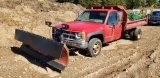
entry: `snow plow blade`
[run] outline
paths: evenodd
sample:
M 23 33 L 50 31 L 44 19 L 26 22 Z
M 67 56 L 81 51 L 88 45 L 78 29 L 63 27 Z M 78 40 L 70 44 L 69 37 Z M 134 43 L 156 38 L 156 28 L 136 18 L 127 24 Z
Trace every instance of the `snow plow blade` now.
M 52 67 L 56 68 L 60 70 L 64 70 L 64 69 L 67 65 L 68 63 L 69 53 L 68 49 L 65 44 L 57 42 L 53 40 L 48 39 L 44 37 L 31 33 L 21 30 L 17 29 L 15 31 L 15 39 L 23 43 L 21 47 L 20 48 L 29 55 L 36 58 L 36 59 L 40 60 L 45 63 Z

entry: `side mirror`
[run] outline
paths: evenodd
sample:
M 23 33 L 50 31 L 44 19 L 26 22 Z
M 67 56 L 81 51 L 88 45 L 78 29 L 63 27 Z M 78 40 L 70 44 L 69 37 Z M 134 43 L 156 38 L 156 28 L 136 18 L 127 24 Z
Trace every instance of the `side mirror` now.
M 50 28 L 52 24 L 52 22 L 48 21 L 45 21 L 45 25 L 49 26 Z

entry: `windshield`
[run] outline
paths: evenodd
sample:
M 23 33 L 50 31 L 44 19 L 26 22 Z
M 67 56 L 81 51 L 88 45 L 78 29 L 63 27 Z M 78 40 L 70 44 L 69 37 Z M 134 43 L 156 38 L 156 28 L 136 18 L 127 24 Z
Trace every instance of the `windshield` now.
M 154 11 L 153 14 L 156 15 L 160 15 L 160 11 Z
M 82 21 L 87 21 L 100 23 L 104 23 L 107 13 L 108 12 L 100 11 L 85 11 L 75 20 Z

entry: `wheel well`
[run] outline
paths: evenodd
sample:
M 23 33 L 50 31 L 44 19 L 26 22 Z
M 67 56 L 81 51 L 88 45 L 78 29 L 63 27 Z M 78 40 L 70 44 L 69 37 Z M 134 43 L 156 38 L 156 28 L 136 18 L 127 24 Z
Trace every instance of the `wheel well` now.
M 89 42 L 92 38 L 97 38 L 101 40 L 102 44 L 104 42 L 104 38 L 102 34 L 96 34 L 98 35 L 94 35 L 89 38 Z
M 127 30 L 122 34 L 128 34 L 132 31 L 138 28 L 132 28 L 134 29 Z

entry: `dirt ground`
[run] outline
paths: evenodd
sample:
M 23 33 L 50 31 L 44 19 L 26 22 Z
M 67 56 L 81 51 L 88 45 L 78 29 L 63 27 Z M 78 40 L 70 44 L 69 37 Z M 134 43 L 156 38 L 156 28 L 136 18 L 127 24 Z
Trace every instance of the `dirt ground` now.
M 68 3 L 53 3 L 46 0 L 0 0 L 0 29 L 1 27 L 0 36 L 0 73 L 0 78 L 160 78 L 160 33 L 160 26 L 143 26 L 138 28 L 142 28 L 142 38 L 137 41 L 132 41 L 128 39 L 121 39 L 104 45 L 103 49 L 100 55 L 92 58 L 87 56 L 85 52 L 79 52 L 71 53 L 69 59 L 69 63 L 65 70 L 60 72 L 54 69 L 50 69 L 40 62 L 29 56 L 24 53 L 18 47 L 22 44 L 14 39 L 14 31 L 16 28 L 21 29 L 28 31 L 50 38 L 50 28 L 45 26 L 44 23 L 45 20 L 51 20 L 53 23 L 53 25 L 68 21 L 74 20 L 77 16 L 77 13 L 85 9 L 79 5 L 76 5 Z
M 76 77 L 83 78 L 135 78 L 159 78 L 160 76 L 160 46 L 160 35 L 158 34 L 160 31 L 160 27 L 154 26 L 144 26 L 139 28 L 143 29 L 142 30 L 143 34 L 141 39 L 137 41 L 133 41 L 126 39 L 122 39 L 112 42 L 108 44 L 104 45 L 103 49 L 100 55 L 94 58 L 88 57 L 82 52 L 76 52 L 75 54 L 71 54 L 69 60 L 70 58 L 69 63 L 65 70 L 60 73 L 58 71 L 43 67 L 43 65 L 39 62 L 33 58 L 24 54 L 17 48 L 16 47 L 6 48 L 1 47 L 0 50 L 1 50 L 0 57 L 0 78 L 30 78 L 50 78 L 54 77 L 59 78 L 78 78 Z

